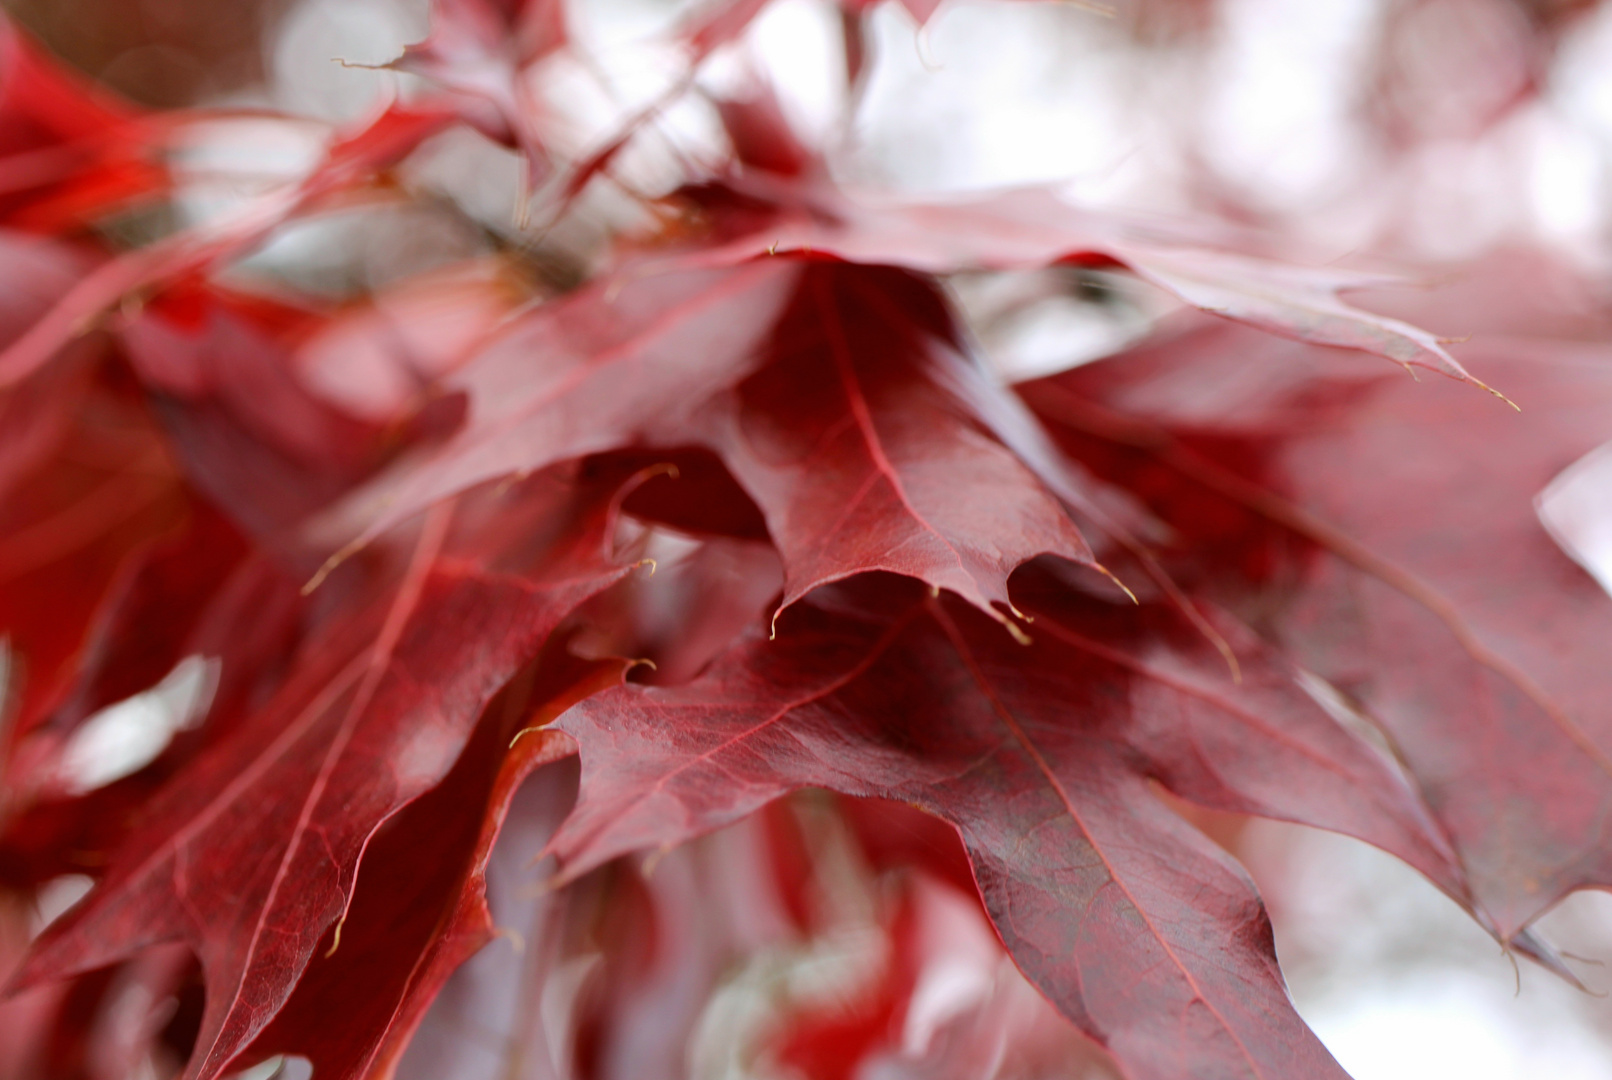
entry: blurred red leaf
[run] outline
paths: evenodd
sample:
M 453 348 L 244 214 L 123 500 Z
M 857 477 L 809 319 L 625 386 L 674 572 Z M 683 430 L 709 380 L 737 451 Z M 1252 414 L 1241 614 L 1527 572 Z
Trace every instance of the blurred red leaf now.
M 1518 416 L 1444 385 L 1419 386 L 1356 371 L 1341 357 L 1230 328 L 1204 327 L 1135 353 L 1022 388 L 1027 397 L 1090 465 L 1149 497 L 1187 545 L 1178 574 L 1224 596 L 1252 600 L 1239 576 L 1212 562 L 1191 566 L 1206 520 L 1236 523 L 1234 555 L 1262 532 L 1287 540 L 1266 572 L 1280 581 L 1281 607 L 1256 599 L 1278 640 L 1385 728 L 1456 842 L 1477 892 L 1507 937 L 1571 890 L 1612 880 L 1603 843 L 1612 772 L 1601 669 L 1582 644 L 1612 636 L 1612 602 L 1556 545 L 1535 514 L 1534 499 L 1564 467 L 1605 441 L 1612 368 L 1600 346 L 1514 338 L 1473 343 L 1466 351 L 1504 383 L 1524 407 Z M 1279 375 L 1254 382 L 1245 376 L 1251 358 Z M 1234 459 L 1219 448 L 1239 445 L 1248 451 Z
M 164 190 L 169 180 L 155 148 L 157 126 L 129 104 L 54 65 L 5 17 L 0 15 L 0 219 L 9 225 L 43 233 L 71 232 L 126 202 Z
M 534 492 L 552 515 L 575 516 L 532 579 L 490 572 L 465 559 L 444 556 L 453 511 L 439 508 L 424 525 L 402 580 L 380 597 L 364 596 L 320 635 L 257 719 L 185 772 L 185 780 L 170 786 L 93 894 L 40 939 L 17 977 L 19 986 L 100 966 L 159 941 L 183 939 L 195 946 L 206 973 L 208 996 L 198 1047 L 187 1076 L 218 1076 L 284 1005 L 328 927 L 347 911 L 362 850 L 382 821 L 437 784 L 450 771 L 482 708 L 573 607 L 626 572 L 607 559 L 606 530 L 614 520 L 608 496 L 571 508 L 572 494 L 562 485 L 539 484 Z
M 804 253 L 860 263 L 897 265 L 927 273 L 1038 268 L 1062 263 L 1123 266 L 1196 308 L 1286 337 L 1373 352 L 1404 366 L 1436 371 L 1498 393 L 1468 373 L 1435 336 L 1408 323 L 1348 305 L 1341 293 L 1392 284 L 1392 277 L 1342 270 L 1301 267 L 1238 253 L 1229 238 L 1183 225 L 1080 210 L 1045 189 L 1030 188 L 977 199 L 938 203 L 858 197 L 816 184 L 762 176 L 731 181 L 733 193 L 719 186 L 687 191 L 697 208 L 714 218 L 717 244 L 697 249 L 680 261 L 702 267 L 784 253 Z
M 432 0 L 430 37 L 409 47 L 390 67 L 425 77 L 463 100 L 463 117 L 490 137 L 523 151 L 528 169 L 528 184 L 543 178 L 548 169 L 548 157 L 539 123 L 543 110 L 542 102 L 523 86 L 529 68 L 563 46 L 569 39 L 562 0 Z

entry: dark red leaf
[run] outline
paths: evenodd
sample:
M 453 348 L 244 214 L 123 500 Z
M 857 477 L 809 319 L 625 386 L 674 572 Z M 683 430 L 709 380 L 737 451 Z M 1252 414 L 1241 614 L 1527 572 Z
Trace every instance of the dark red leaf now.
M 8 740 L 33 728 L 66 694 L 92 618 L 127 560 L 178 525 L 186 500 L 156 423 L 131 389 L 91 362 L 95 354 L 88 349 L 12 389 L 0 392 L 0 440 L 18 452 L 18 473 L 8 478 L 0 511 L 0 628 L 20 662 L 12 674 L 21 685 L 7 729 Z
M 486 897 L 487 862 L 517 790 L 534 769 L 569 752 L 554 733 L 537 731 L 521 736 L 522 723 L 544 725 L 574 702 L 620 679 L 620 662 L 581 663 L 565 657 L 563 646 L 550 651 L 530 676 L 493 701 L 456 766 L 440 784 L 394 817 L 367 847 L 355 894 L 342 922 L 340 943 L 312 962 L 285 1007 L 242 1055 L 243 1062 L 284 1053 L 306 1056 L 320 1076 L 348 1080 L 391 1073 L 429 1005 L 451 973 L 497 935 Z
M 381 425 L 350 415 L 314 394 L 295 366 L 294 342 L 322 321 L 308 312 L 238 298 L 199 283 L 148 305 L 124 327 L 121 337 L 134 368 L 151 393 L 193 482 L 255 538 L 281 539 L 313 513 L 349 489 L 382 461 L 387 430 Z
M 1187 336 L 1024 389 L 1043 415 L 1070 434 L 1069 448 L 1144 495 L 1196 551 L 1201 521 L 1224 521 L 1233 541 L 1221 549 L 1237 560 L 1260 535 L 1287 539 L 1262 557 L 1276 593 L 1247 598 L 1283 644 L 1385 728 L 1457 844 L 1478 894 L 1504 935 L 1514 934 L 1569 890 L 1612 882 L 1603 836 L 1612 799 L 1612 735 L 1603 723 L 1606 686 L 1588 643 L 1612 638 L 1612 602 L 1555 544 L 1538 520 L 1533 500 L 1562 469 L 1609 437 L 1612 366 L 1599 346 L 1495 338 L 1465 349 L 1516 396 L 1524 412 L 1497 411 L 1451 387 L 1370 377 L 1337 355 L 1230 328 L 1204 327 Z M 1262 582 L 1245 564 L 1203 563 L 1179 569 L 1229 599 Z M 1228 443 L 1246 448 L 1237 458 L 1214 451 Z M 1250 361 L 1273 376 L 1249 380 Z
M 158 789 L 200 750 L 228 736 L 274 687 L 297 640 L 303 608 L 296 579 L 261 555 L 250 552 L 237 532 L 204 504 L 196 504 L 185 530 L 132 557 L 111 586 L 89 630 L 72 681 L 59 705 L 35 725 L 18 729 L 5 766 L 11 816 L 0 831 L 0 878 L 16 885 L 37 885 L 52 876 L 102 867 Z M 177 732 L 158 758 L 131 776 L 82 793 L 66 762 L 80 725 L 93 712 L 151 688 L 187 657 L 206 666 L 211 692 L 200 727 Z
M 822 584 L 871 570 L 894 571 L 954 592 L 989 613 L 1008 605 L 1007 576 L 1022 562 L 1045 552 L 1088 563 L 1091 551 L 1059 505 L 1030 469 L 991 434 L 963 398 L 950 394 L 940 380 L 951 369 L 965 366 L 940 297 L 923 281 L 898 272 L 813 266 L 793 307 L 778 325 L 766 366 L 746 380 L 705 419 L 713 446 L 762 510 L 786 568 L 785 607 Z
M 955 592 L 989 613 L 1008 604 L 1007 575 L 1022 562 L 1043 552 L 1090 562 L 1084 541 L 1039 477 L 992 434 L 993 414 L 1011 406 L 969 370 L 940 294 L 922 280 L 896 271 L 769 260 L 717 272 L 664 274 L 590 291 L 533 313 L 448 382 L 469 396 L 468 426 L 437 455 L 395 473 L 362 497 L 383 508 L 359 539 L 470 484 L 620 444 L 708 445 L 760 508 L 785 565 L 785 606 L 822 584 L 874 569 L 899 572 Z
M 1236 685 L 1215 649 L 1172 614 L 1081 601 L 1050 585 L 1035 594 L 1035 644 L 1022 647 L 958 604 L 914 599 L 908 587 L 800 604 L 781 621 L 777 643 L 754 637 L 685 688 L 622 687 L 577 706 L 555 725 L 578 740 L 584 770 L 578 806 L 552 843 L 569 878 L 620 852 L 673 844 L 738 818 L 794 787 L 812 786 L 915 803 L 960 827 L 989 910 L 1022 968 L 1060 1008 L 1139 1077 L 1342 1075 L 1287 1005 L 1263 911 L 1245 877 L 1221 852 L 1171 814 L 1147 789 L 1149 779 L 1204 805 L 1303 821 L 1358 834 L 1413 861 L 1459 897 L 1466 891 L 1461 874 L 1418 801 L 1374 753 L 1332 722 L 1297 686 L 1294 673 L 1226 625 L 1244 664 Z
M 17 978 L 22 985 L 106 964 L 156 942 L 178 939 L 192 943 L 204 965 L 208 998 L 198 1046 L 187 1076 L 213 1078 L 268 1024 L 290 995 L 326 930 L 347 911 L 362 850 L 384 820 L 441 781 L 459 755 L 482 708 L 575 606 L 627 572 L 610 560 L 606 542 L 614 520 L 609 492 L 583 492 L 574 505 L 569 487 L 546 476 L 516 495 L 541 502 L 547 519 L 564 524 L 530 578 L 499 573 L 464 558 L 443 556 L 453 511 L 435 510 L 422 529 L 402 580 L 380 603 L 365 595 L 313 643 L 274 699 L 235 737 L 202 758 L 167 791 L 92 895 L 42 936 Z
M 600 283 L 520 318 L 443 384 L 446 392 L 464 394 L 469 407 L 464 428 L 431 457 L 394 471 L 362 493 L 326 529 L 336 544 L 357 537 L 360 543 L 439 500 L 487 480 L 530 473 L 561 461 L 641 443 L 686 446 L 691 417 L 713 395 L 727 389 L 759 364 L 761 347 L 797 284 L 801 267 L 782 261 L 704 273 L 661 275 L 632 281 Z

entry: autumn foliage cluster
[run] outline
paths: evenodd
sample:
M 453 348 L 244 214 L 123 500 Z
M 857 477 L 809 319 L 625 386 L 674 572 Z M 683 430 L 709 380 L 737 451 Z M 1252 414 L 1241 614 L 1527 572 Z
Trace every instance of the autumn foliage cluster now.
M 1321 1078 L 1344 1075 L 1290 1005 L 1263 905 L 1244 869 L 1197 827 L 1248 814 L 1342 831 L 1414 865 L 1513 954 L 1574 976 L 1531 923 L 1572 890 L 1612 886 L 1612 602 L 1539 521 L 1537 494 L 1612 434 L 1612 362 L 1599 318 L 1555 307 L 1550 288 L 1490 266 L 1428 293 L 1386 291 L 1381 277 L 1291 260 L 1255 230 L 1083 211 L 1040 189 L 937 202 L 840 187 L 762 84 L 706 101 L 729 145 L 617 228 L 598 264 L 555 271 L 542 240 L 653 123 L 657 103 L 583 158 L 557 154 L 531 77 L 573 48 L 558 0 L 435 0 L 430 36 L 396 61 L 417 89 L 327 137 L 305 171 L 199 223 L 172 216 L 182 146 L 221 113 L 138 109 L 70 73 L 20 30 L 0 23 L 0 625 L 7 643 L 0 788 L 1 1077 L 224 1076 L 274 1059 L 305 1059 L 316 1077 L 647 1076 Z M 454 129 L 514 148 L 523 162 L 529 216 L 487 253 L 337 303 L 241 272 L 242 261 L 295 223 L 407 208 L 409 161 Z M 947 284 L 955 274 L 1014 271 L 1064 283 L 1138 280 L 1178 306 L 1123 354 L 1010 386 L 987 363 Z M 107 771 L 107 710 L 133 699 L 167 705 L 166 733 L 133 767 Z M 677 31 L 691 75 L 759 15 L 759 0 L 706 5 Z M 859 79 L 866 3 L 843 0 L 849 80 Z M 94 887 L 44 925 L 38 899 L 82 876 Z M 937 4 L 902 0 L 921 23 Z

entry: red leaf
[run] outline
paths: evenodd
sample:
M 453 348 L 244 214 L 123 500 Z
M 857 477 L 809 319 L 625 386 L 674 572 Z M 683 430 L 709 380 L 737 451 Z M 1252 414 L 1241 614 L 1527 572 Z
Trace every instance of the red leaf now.
M 412 109 L 394 105 L 351 130 L 335 133 L 322 163 L 308 177 L 259 197 L 225 219 L 181 232 L 103 263 L 80 281 L 22 335 L 0 352 L 0 390 L 15 384 L 47 364 L 57 352 L 91 326 L 95 319 L 125 296 L 149 286 L 168 283 L 239 256 L 255 247 L 292 216 L 328 197 L 369 181 L 376 172 L 392 166 L 454 120 L 454 114 L 441 108 Z
M 1222 238 L 1194 236 L 1153 223 L 1076 209 L 1044 189 L 1025 189 L 977 200 L 942 203 L 864 201 L 822 186 L 793 185 L 759 179 L 739 185 L 740 192 L 757 196 L 776 207 L 773 216 L 746 222 L 741 237 L 687 256 L 688 265 L 708 266 L 785 252 L 815 253 L 864 264 L 890 264 L 934 274 L 981 269 L 1026 269 L 1062 263 L 1118 263 L 1202 310 L 1293 339 L 1371 351 L 1402 365 L 1431 369 L 1489 390 L 1452 357 L 1436 337 L 1405 322 L 1349 306 L 1339 294 L 1390 283 L 1388 276 L 1298 267 L 1237 254 L 1225 248 Z M 695 193 L 706 202 L 712 193 Z
M 730 387 L 760 363 L 760 347 L 796 286 L 801 267 L 781 261 L 707 273 L 668 275 L 596 285 L 551 305 L 540 307 L 521 319 L 446 383 L 447 390 L 466 393 L 471 410 L 467 427 L 420 476 L 410 477 L 407 504 L 422 505 L 471 484 L 513 471 L 526 472 L 568 458 L 630 444 L 662 432 L 680 432 L 707 398 Z
M 527 69 L 564 45 L 568 36 L 562 0 L 433 0 L 430 36 L 423 42 L 411 45 L 391 67 L 428 78 L 445 89 L 472 100 L 464 105 L 464 118 L 492 138 L 522 150 L 529 166 L 528 184 L 541 178 L 547 171 L 547 158 L 538 121 L 544 106 L 522 84 Z
M 101 342 L 86 340 L 50 368 L 0 392 L 0 596 L 0 631 L 19 655 L 22 691 L 7 725 L 7 741 L 32 728 L 64 695 L 89 622 L 126 559 L 174 526 L 184 500 L 161 436 L 143 403 L 98 362 Z M 0 340 L 64 288 L 82 262 L 49 242 L 20 240 L 11 234 L 0 247 L 0 258 L 27 284 L 8 290 L 0 309 Z
M 488 480 L 512 474 L 523 475 L 564 460 L 642 442 L 682 444 L 691 415 L 711 396 L 732 386 L 759 363 L 759 349 L 797 283 L 800 267 L 783 261 L 704 273 L 664 275 L 624 283 L 600 283 L 520 318 L 444 384 L 445 391 L 463 393 L 469 402 L 466 426 L 431 457 L 389 474 L 360 494 L 321 530 L 339 543 L 359 533 L 355 546 L 441 499 Z
M 382 459 L 384 427 L 349 415 L 313 394 L 296 369 L 292 342 L 321 321 L 309 313 L 278 305 L 257 303 L 199 283 L 177 290 L 145 308 L 125 326 L 121 336 L 132 365 L 155 399 L 193 482 L 254 537 L 279 539 L 375 469 Z
M 1612 803 L 1612 732 L 1603 721 L 1607 685 L 1585 643 L 1612 639 L 1612 603 L 1555 545 L 1536 517 L 1534 498 L 1562 468 L 1608 438 L 1612 369 L 1599 346 L 1503 338 L 1468 347 L 1523 403 L 1521 415 L 1494 410 L 1450 387 L 1367 377 L 1335 355 L 1228 328 L 1205 327 L 1183 338 L 1025 388 L 1032 404 L 1091 449 L 1066 444 L 1104 472 L 1128 458 L 1133 489 L 1153 495 L 1155 509 L 1190 540 L 1206 514 L 1289 539 L 1271 573 L 1281 590 L 1262 615 L 1294 654 L 1384 726 L 1456 842 L 1479 897 L 1508 937 L 1573 888 L 1612 883 L 1604 836 Z M 1232 567 L 1212 564 L 1182 573 L 1208 578 L 1223 597 L 1246 590 Z M 1207 438 L 1248 447 L 1241 461 L 1203 452 Z M 1251 359 L 1276 376 L 1256 382 L 1245 377 Z M 1199 509 L 1185 519 L 1177 492 L 1190 495 Z
M 39 940 L 17 978 L 21 985 L 101 965 L 158 941 L 184 939 L 196 947 L 206 974 L 208 998 L 198 1045 L 187 1076 L 216 1077 L 282 1008 L 327 928 L 346 912 L 363 849 L 383 821 L 439 782 L 459 755 L 482 708 L 575 606 L 626 572 L 607 559 L 603 542 L 614 519 L 609 502 L 593 492 L 572 508 L 568 488 L 545 477 L 534 489 L 550 519 L 573 521 L 546 549 L 546 559 L 531 580 L 486 570 L 465 559 L 441 557 L 452 510 L 441 508 L 426 523 L 402 581 L 383 604 L 362 604 L 335 621 L 252 724 L 204 758 L 170 788 L 95 891 Z
M 127 201 L 166 189 L 169 177 L 150 144 L 161 123 L 148 120 L 134 108 L 63 70 L 0 14 L 0 218 L 12 225 L 43 232 L 69 232 Z
M 1054 589 L 1037 593 L 1035 644 L 1021 647 L 958 604 L 914 600 L 905 587 L 800 604 L 781 623 L 776 644 L 753 638 L 685 688 L 622 687 L 577 706 L 556 724 L 579 741 L 584 775 L 578 805 L 551 845 L 569 878 L 622 851 L 673 844 L 738 818 L 792 788 L 811 786 L 913 802 L 960 828 L 989 910 L 1022 968 L 1061 1009 L 1140 1077 L 1186 1077 L 1211 1072 L 1285 1076 L 1342 1076 L 1287 1005 L 1263 912 L 1244 876 L 1221 852 L 1165 809 L 1147 790 L 1146 778 L 1205 805 L 1304 821 L 1361 835 L 1413 861 L 1460 896 L 1465 883 L 1415 798 L 1383 763 L 1305 697 L 1279 662 L 1238 637 L 1244 681 L 1237 686 L 1208 642 L 1165 612 L 1113 609 Z
M 52 371 L 0 391 L 0 497 L 5 494 L 55 451 L 70 430 L 73 408 L 79 403 L 88 374 L 84 357 L 89 348 L 82 348 Z M 74 280 L 85 272 L 90 260 L 67 245 L 7 230 L 0 232 L 0 271 L 9 286 L 0 297 L 0 343 L 10 344 L 72 287 Z
M 973 400 L 991 392 L 981 379 L 964 385 L 964 360 L 942 298 L 923 281 L 898 272 L 771 260 L 717 273 L 665 275 L 626 284 L 617 298 L 597 289 L 532 315 L 449 382 L 470 394 L 470 424 L 441 454 L 364 496 L 386 508 L 360 539 L 438 498 L 498 474 L 541 467 L 557 459 L 634 441 L 671 447 L 697 442 L 711 446 L 761 510 L 786 568 L 785 607 L 819 585 L 871 570 L 896 571 L 955 592 L 1002 620 L 994 605 L 1008 605 L 1007 576 L 1020 563 L 1043 552 L 1090 562 L 1085 542 L 1038 477 L 989 431 Z M 591 414 L 595 425 L 580 429 L 571 418 Z
M 544 724 L 576 701 L 620 679 L 620 662 L 583 663 L 567 658 L 562 648 L 550 650 L 531 678 L 493 702 L 453 771 L 435 788 L 399 813 L 369 845 L 339 943 L 309 967 L 283 1010 L 242 1055 L 243 1062 L 284 1053 L 306 1056 L 320 1076 L 350 1080 L 391 1072 L 432 1000 L 455 969 L 496 936 L 486 897 L 486 865 L 517 790 L 534 769 L 567 753 L 562 739 L 547 731 L 518 735 L 521 722 Z
M 733 399 L 719 403 L 713 446 L 762 510 L 786 568 L 785 607 L 820 585 L 872 570 L 894 571 L 952 591 L 999 618 L 994 605 L 1008 605 L 1007 577 L 1020 563 L 1045 552 L 1088 563 L 1091 551 L 1057 503 L 1026 465 L 987 432 L 966 402 L 947 393 L 935 376 L 952 366 L 963 366 L 941 299 L 920 280 L 890 272 L 824 267 L 811 269 L 795 305 L 779 324 L 768 365 L 740 385 Z
M 17 884 L 37 885 L 52 876 L 102 866 L 156 791 L 199 751 L 229 735 L 272 687 L 296 643 L 302 611 L 297 585 L 282 568 L 248 550 L 239 534 L 203 503 L 194 507 L 187 528 L 129 559 L 101 603 L 61 702 L 37 724 L 19 725 L 5 767 L 11 815 L 0 835 L 0 876 Z M 201 729 L 179 732 L 155 761 L 128 777 L 75 797 L 63 759 L 80 724 L 93 712 L 150 688 L 186 657 L 202 658 L 217 676 Z

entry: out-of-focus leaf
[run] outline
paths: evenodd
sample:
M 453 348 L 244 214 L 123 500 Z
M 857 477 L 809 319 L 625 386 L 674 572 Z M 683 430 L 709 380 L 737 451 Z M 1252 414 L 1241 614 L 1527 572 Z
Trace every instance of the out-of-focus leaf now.
M 548 158 L 538 120 L 545 107 L 526 85 L 527 69 L 566 44 L 568 37 L 563 0 L 433 0 L 430 37 L 407 48 L 392 68 L 423 76 L 465 100 L 464 117 L 488 136 L 522 150 L 528 164 L 530 183 L 542 178 L 548 170 Z
M 161 125 L 115 97 L 70 74 L 49 59 L 4 16 L 0 14 L 0 217 L 7 225 L 42 233 L 72 232 L 132 200 L 164 191 L 170 181 L 156 151 Z
M 1173 563 L 1178 577 L 1248 608 L 1295 656 L 1383 726 L 1457 845 L 1478 896 L 1505 936 L 1515 933 L 1570 890 L 1612 881 L 1603 837 L 1612 805 L 1612 746 L 1595 643 L 1612 638 L 1612 602 L 1554 543 L 1535 514 L 1534 499 L 1561 469 L 1611 436 L 1612 365 L 1599 345 L 1498 337 L 1466 346 L 1466 353 L 1501 380 L 1524 411 L 1500 411 L 1452 386 L 1413 384 L 1360 372 L 1340 356 L 1233 328 L 1210 326 L 1023 389 L 1028 399 L 1092 468 L 1146 497 L 1181 538 Z
M 482 709 L 574 607 L 627 572 L 610 560 L 606 539 L 615 519 L 609 492 L 573 491 L 542 479 L 519 495 L 542 502 L 553 538 L 543 560 L 527 577 L 485 569 L 475 560 L 443 555 L 453 511 L 435 510 L 423 527 L 401 580 L 376 597 L 359 591 L 308 649 L 279 692 L 237 736 L 196 761 L 153 808 L 93 893 L 40 939 L 17 977 L 20 985 L 97 967 L 164 940 L 186 940 L 196 949 L 206 974 L 208 996 L 198 1046 L 186 1074 L 194 1079 L 216 1077 L 283 1007 L 329 927 L 347 912 L 363 849 L 383 821 L 437 784 L 452 769 Z
M 411 108 L 393 105 L 352 129 L 335 133 L 321 163 L 305 178 L 265 194 L 228 216 L 110 259 L 84 277 L 27 331 L 0 352 L 0 388 L 12 386 L 41 368 L 107 310 L 124 298 L 145 288 L 163 285 L 247 253 L 292 216 L 332 196 L 365 183 L 412 152 L 421 142 L 450 125 L 455 117 L 451 110 L 434 107 Z
M 688 265 L 705 266 L 784 252 L 812 253 L 864 264 L 898 265 L 929 273 L 1035 268 L 1064 263 L 1123 266 L 1201 310 L 1298 340 L 1370 351 L 1405 366 L 1426 368 L 1489 389 L 1465 370 L 1433 335 L 1410 324 L 1347 305 L 1340 293 L 1390 283 L 1385 275 L 1295 266 L 1239 254 L 1211 236 L 1197 236 L 1142 220 L 1076 209 L 1045 189 L 1025 189 L 969 201 L 938 203 L 862 199 L 821 186 L 800 186 L 758 178 L 738 187 L 739 201 L 718 189 L 689 193 L 718 221 L 717 228 L 738 236 L 686 256 Z

